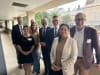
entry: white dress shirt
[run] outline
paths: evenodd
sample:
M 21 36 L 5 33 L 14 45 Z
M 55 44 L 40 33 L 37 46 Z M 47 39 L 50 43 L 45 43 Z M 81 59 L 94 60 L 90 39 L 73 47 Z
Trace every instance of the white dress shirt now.
M 84 32 L 85 26 L 83 29 L 79 31 L 79 29 L 78 31 L 76 27 L 76 32 L 74 36 L 74 39 L 77 40 L 78 50 L 78 55 L 79 57 L 83 57 L 83 44 L 84 36 Z
M 22 25 L 18 25 L 20 30 L 21 34 L 23 34 L 23 26 Z

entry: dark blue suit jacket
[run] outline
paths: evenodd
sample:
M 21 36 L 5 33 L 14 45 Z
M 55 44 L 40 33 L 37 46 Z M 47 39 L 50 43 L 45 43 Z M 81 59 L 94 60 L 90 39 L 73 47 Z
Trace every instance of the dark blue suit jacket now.
M 58 32 L 57 36 L 54 36 L 54 32 L 55 34 L 54 29 L 55 28 L 51 28 L 49 31 L 49 42 L 50 48 L 51 48 L 54 38 L 59 36 L 59 29 Z
M 12 36 L 12 40 L 13 44 L 16 44 L 17 42 L 20 38 L 22 36 L 19 28 L 18 24 L 14 26 L 13 26 L 11 34 Z
M 43 55 L 48 58 L 49 56 L 50 58 L 50 51 L 49 38 L 49 32 L 51 28 L 49 27 L 46 28 L 46 33 L 44 37 L 43 35 L 43 31 L 42 33 L 43 29 L 44 28 L 40 28 L 39 31 L 40 42 L 45 42 L 46 44 L 46 46 L 45 47 L 41 46 L 42 52 Z

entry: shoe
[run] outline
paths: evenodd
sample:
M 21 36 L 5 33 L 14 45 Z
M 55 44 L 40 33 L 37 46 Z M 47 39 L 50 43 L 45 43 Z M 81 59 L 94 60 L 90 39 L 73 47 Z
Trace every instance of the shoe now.
M 23 68 L 21 64 L 19 64 L 18 67 L 20 69 L 22 69 Z
M 43 73 L 43 75 L 47 75 L 47 73 Z
M 36 75 L 40 75 L 40 73 L 36 73 Z
M 35 73 L 34 69 L 32 72 L 33 73 Z

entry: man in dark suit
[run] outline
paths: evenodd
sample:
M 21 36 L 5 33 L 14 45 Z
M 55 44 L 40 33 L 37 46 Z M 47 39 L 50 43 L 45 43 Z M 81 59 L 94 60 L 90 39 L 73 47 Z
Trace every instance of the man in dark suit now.
M 47 19 L 45 18 L 44 17 L 41 21 L 42 25 L 42 28 L 39 29 L 40 42 L 42 51 L 43 58 L 45 69 L 45 71 L 43 75 L 45 75 L 49 74 L 50 64 L 51 66 L 50 61 L 50 56 L 49 47 L 48 43 L 49 45 L 48 39 L 49 35 L 48 37 L 49 33 L 48 32 L 50 29 L 50 27 L 47 27 L 48 23 Z
M 48 50 L 49 50 L 48 54 L 49 53 L 49 56 L 50 56 L 51 47 L 54 39 L 54 38 L 56 38 L 57 36 L 59 36 L 59 23 L 60 23 L 60 19 L 59 19 L 59 16 L 53 16 L 53 18 L 52 18 L 53 28 L 52 28 L 48 31 L 48 34 L 49 34 L 48 36 L 50 37 L 48 37 L 48 42 L 47 45 L 48 45 Z M 49 75 L 53 75 L 52 73 L 53 73 L 53 70 L 51 69 L 51 65 L 50 65 L 50 71 L 49 71 Z M 50 63 L 51 64 L 51 63 Z
M 97 68 L 100 69 L 100 50 L 98 42 L 98 38 L 96 30 L 90 27 L 84 26 L 84 21 L 85 23 L 86 18 L 85 14 L 81 13 L 79 13 L 75 16 L 75 20 L 76 26 L 72 27 L 70 30 L 71 37 L 75 38 L 77 40 L 78 46 L 78 55 L 77 60 L 75 64 L 75 68 L 74 66 L 75 71 L 74 75 L 77 75 L 77 71 L 79 71 L 79 75 L 89 75 L 89 70 L 94 60 L 93 57 L 93 49 L 95 49 L 97 62 Z
M 59 25 L 60 21 L 59 16 L 53 16 L 52 20 L 53 26 L 54 27 L 50 29 L 49 33 L 49 37 L 50 41 L 49 39 L 50 45 L 51 46 L 54 39 L 56 37 L 59 35 Z
M 11 35 L 12 33 L 12 40 L 14 47 L 15 45 L 17 57 L 18 63 L 19 64 L 18 67 L 20 69 L 22 69 L 22 66 L 19 62 L 19 53 L 16 46 L 17 41 L 19 40 L 23 32 L 22 17 L 21 19 L 20 15 L 18 18 L 17 16 L 17 20 L 18 24 L 13 26 L 12 31 Z

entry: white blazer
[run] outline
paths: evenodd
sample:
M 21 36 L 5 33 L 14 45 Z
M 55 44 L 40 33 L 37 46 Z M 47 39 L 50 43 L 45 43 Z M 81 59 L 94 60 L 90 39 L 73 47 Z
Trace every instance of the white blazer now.
M 77 54 L 78 50 L 76 40 L 75 40 L 70 37 L 69 36 L 65 43 L 65 45 L 63 49 L 61 60 L 62 67 L 63 75 L 73 75 L 74 73 L 74 65 L 76 61 L 77 57 L 78 52 Z M 56 49 L 58 42 L 58 37 L 54 39 L 51 50 L 50 56 L 51 60 L 51 64 L 53 64 L 55 60 L 56 56 Z

